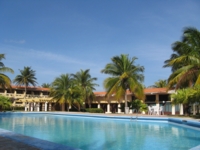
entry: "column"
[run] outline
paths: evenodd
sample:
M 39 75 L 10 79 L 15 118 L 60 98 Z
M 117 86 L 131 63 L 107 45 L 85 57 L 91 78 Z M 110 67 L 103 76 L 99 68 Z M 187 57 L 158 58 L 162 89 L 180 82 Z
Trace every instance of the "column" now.
M 16 97 L 17 93 L 16 89 L 14 92 L 14 97 Z
M 119 108 L 121 108 L 121 104 L 119 102 L 118 104 L 118 113 L 121 113 L 121 109 Z
M 193 115 L 196 115 L 196 106 L 197 105 L 193 104 Z
M 179 104 L 180 108 L 180 115 L 183 115 L 183 104 Z
M 45 111 L 47 111 L 47 102 L 45 102 Z
M 175 105 L 172 104 L 172 115 L 175 115 Z
M 38 101 L 37 108 L 38 113 L 40 110 L 40 103 Z
M 100 105 L 100 104 L 99 102 L 97 108 L 101 108 Z
M 51 111 L 51 103 L 49 103 L 49 111 Z
M 30 111 L 30 105 L 32 104 L 28 103 L 27 102 L 28 111 Z
M 159 99 L 159 94 L 156 94 L 156 102 L 155 100 L 156 104 L 156 109 L 157 107 L 156 111 L 156 114 L 159 115 L 159 106 L 160 108 Z
M 108 103 L 107 106 L 107 112 L 105 113 L 111 113 L 110 110 L 110 103 Z
M 34 106 L 33 109 L 34 107 L 33 111 L 36 111 L 37 109 L 37 105 L 35 104 L 38 104 L 34 102 L 33 105 Z
M 25 111 L 27 111 L 27 104 L 25 102 Z
M 33 103 L 31 101 L 30 106 L 31 104 L 31 110 L 29 111 L 33 111 Z
M 156 107 L 159 108 L 159 94 L 156 94 L 156 102 L 155 100 L 156 104 Z

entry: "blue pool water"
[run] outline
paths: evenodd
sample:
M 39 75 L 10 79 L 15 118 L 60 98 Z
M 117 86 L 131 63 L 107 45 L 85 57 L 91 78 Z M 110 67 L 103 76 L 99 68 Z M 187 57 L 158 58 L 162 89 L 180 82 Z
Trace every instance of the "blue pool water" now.
M 85 150 L 123 150 L 127 149 L 142 150 L 160 149 L 165 150 L 187 150 L 196 146 L 200 144 L 200 131 L 171 124 L 164 122 L 147 122 L 124 120 L 119 120 L 100 118 L 102 119 L 95 118 L 73 117 L 61 115 L 35 114 L 14 114 L 0 115 L 0 128 L 8 130 L 21 134 L 45 140 Z

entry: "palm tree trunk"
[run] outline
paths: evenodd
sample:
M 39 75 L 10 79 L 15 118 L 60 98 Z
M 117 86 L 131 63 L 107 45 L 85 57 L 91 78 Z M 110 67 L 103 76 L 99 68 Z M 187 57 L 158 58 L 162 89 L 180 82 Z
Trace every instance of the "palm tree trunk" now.
M 27 90 L 27 86 L 25 84 L 25 96 L 23 97 L 26 97 Z
M 65 111 L 65 103 L 63 103 L 62 106 L 62 111 Z
M 91 108 L 91 105 L 90 100 L 88 100 L 89 108 Z
M 127 107 L 127 94 L 125 92 L 125 107 Z
M 126 107 L 128 107 L 127 102 L 127 94 L 125 92 L 125 114 L 126 114 L 130 113 L 128 111 L 130 110 Z

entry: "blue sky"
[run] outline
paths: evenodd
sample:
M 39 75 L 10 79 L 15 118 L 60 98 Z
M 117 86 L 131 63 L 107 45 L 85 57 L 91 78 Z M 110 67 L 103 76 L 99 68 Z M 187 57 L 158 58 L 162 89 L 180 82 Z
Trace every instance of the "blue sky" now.
M 129 54 L 130 57 L 137 57 L 136 63 L 145 67 L 144 77 L 145 76 L 144 86 L 148 86 L 152 85 L 160 79 L 167 79 L 171 72 L 169 68 L 163 68 L 164 61 L 169 58 L 172 53 L 171 44 L 181 39 L 182 33 L 184 27 L 195 27 L 200 30 L 200 0 L 169 0 L 165 1 L 155 0 L 98 0 L 40 0 L 0 0 L 0 52 L 5 54 L 7 59 L 2 61 L 6 66 L 14 69 L 15 74 L 6 74 L 13 80 L 15 76 L 19 74 L 19 69 L 23 69 L 24 66 L 30 66 L 36 73 L 38 85 L 45 83 L 50 83 L 57 77 L 64 73 L 75 73 L 83 69 L 90 69 L 90 74 L 98 79 L 96 83 L 100 86 L 95 88 L 98 91 L 104 91 L 103 84 L 103 80 L 108 76 L 99 72 L 104 68 L 106 64 L 111 62 L 111 57 L 122 54 Z

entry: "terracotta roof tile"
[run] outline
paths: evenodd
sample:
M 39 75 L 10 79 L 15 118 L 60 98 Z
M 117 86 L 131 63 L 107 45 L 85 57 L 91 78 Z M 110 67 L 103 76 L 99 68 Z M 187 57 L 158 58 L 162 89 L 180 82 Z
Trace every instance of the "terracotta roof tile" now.
M 144 92 L 145 94 L 160 93 L 167 93 L 167 88 L 146 88 L 145 90 L 144 88 Z M 35 87 L 29 87 L 31 86 L 27 87 L 27 90 L 40 91 L 50 91 L 50 90 L 49 88 Z M 104 91 L 94 91 L 94 94 L 97 96 L 105 96 L 106 94 L 106 92 Z M 12 88 L 15 89 L 19 89 L 24 90 L 25 87 L 24 86 L 20 86 L 12 85 Z M 131 94 L 131 92 L 129 91 L 127 91 L 127 94 Z
M 49 88 L 35 87 L 29 87 L 31 86 L 27 87 L 27 90 L 40 91 L 49 91 L 50 89 Z M 12 89 L 19 89 L 24 90 L 25 87 L 24 86 L 20 86 L 12 85 L 12 87 L 11 85 Z

